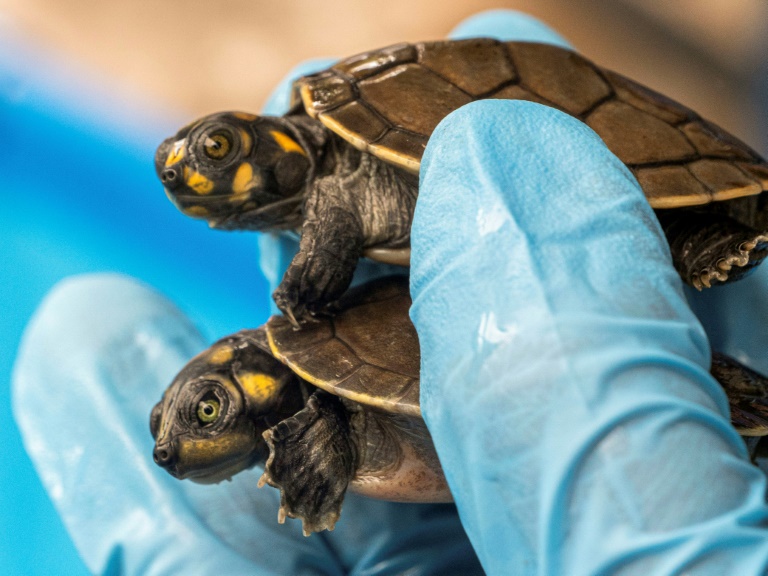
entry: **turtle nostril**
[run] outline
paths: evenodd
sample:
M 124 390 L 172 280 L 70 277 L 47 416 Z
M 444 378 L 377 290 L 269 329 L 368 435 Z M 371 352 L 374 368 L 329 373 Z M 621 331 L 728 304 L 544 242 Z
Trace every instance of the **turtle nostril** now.
M 156 464 L 165 467 L 171 466 L 174 463 L 173 452 L 164 447 L 162 448 L 155 447 L 153 454 L 153 458 Z
M 165 169 L 161 174 L 161 181 L 165 184 L 169 184 L 174 182 L 178 176 L 176 171 L 173 169 Z

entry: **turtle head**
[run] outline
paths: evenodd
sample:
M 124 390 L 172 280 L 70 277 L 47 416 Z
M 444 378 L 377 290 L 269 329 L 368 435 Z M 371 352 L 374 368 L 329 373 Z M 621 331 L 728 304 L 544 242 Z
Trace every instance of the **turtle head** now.
M 242 331 L 220 341 L 191 360 L 179 373 L 151 412 L 150 429 L 155 440 L 154 461 L 178 479 L 188 478 L 199 483 L 217 483 L 267 458 L 268 449 L 262 435 L 264 431 L 301 409 L 302 399 L 297 376 L 265 351 L 263 331 Z
M 308 151 L 299 142 L 289 123 L 280 118 L 262 117 L 240 112 L 225 112 L 207 116 L 188 125 L 159 145 L 155 157 L 155 168 L 169 198 L 186 215 L 207 220 L 212 228 L 261 230 L 298 226 L 300 209 L 311 164 Z

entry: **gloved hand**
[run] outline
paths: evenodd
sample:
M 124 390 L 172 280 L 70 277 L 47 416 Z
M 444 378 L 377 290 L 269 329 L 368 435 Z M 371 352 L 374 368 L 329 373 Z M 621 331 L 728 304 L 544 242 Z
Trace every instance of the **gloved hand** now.
M 261 470 L 246 471 L 219 485 L 207 486 L 175 480 L 151 461 L 152 445 L 147 416 L 169 382 L 186 361 L 208 345 L 189 322 L 172 304 L 139 283 L 114 275 L 78 277 L 61 283 L 47 298 L 28 327 L 16 365 L 14 379 L 14 410 L 27 448 L 50 495 L 88 568 L 95 573 L 156 574 L 388 574 L 395 573 L 474 574 L 482 571 L 452 505 L 410 505 L 376 501 L 348 494 L 336 530 L 303 538 L 299 521 L 277 524 L 279 493 L 269 488 L 255 489 Z M 564 43 L 555 33 L 525 15 L 492 11 L 469 20 L 455 31 L 456 36 L 498 35 L 505 38 L 538 39 Z M 295 252 L 295 244 L 284 238 L 259 238 L 264 272 L 275 287 Z M 265 112 L 278 114 L 287 109 L 289 80 L 276 91 Z M 360 266 L 357 279 L 389 272 L 392 267 Z M 312 62 L 293 71 L 292 77 L 326 67 L 330 60 Z
M 421 405 L 465 528 L 484 568 L 491 574 L 764 574 L 768 564 L 768 538 L 764 476 L 747 461 L 743 442 L 729 423 L 726 396 L 707 371 L 711 356 L 705 332 L 690 309 L 659 226 L 634 177 L 589 128 L 565 114 L 530 102 L 482 101 L 467 105 L 444 120 L 433 134 L 422 162 L 419 199 L 412 231 L 411 289 L 414 302 L 411 312 L 422 347 Z M 767 271 L 765 267 L 747 280 L 691 296 L 720 348 L 765 371 Z

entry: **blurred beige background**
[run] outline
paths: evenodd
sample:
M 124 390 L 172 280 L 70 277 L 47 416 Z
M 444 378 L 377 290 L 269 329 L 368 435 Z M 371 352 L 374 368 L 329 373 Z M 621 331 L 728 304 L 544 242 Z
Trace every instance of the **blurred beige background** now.
M 181 115 L 191 117 L 218 110 L 234 108 L 257 111 L 284 74 L 302 60 L 320 56 L 343 56 L 397 42 L 443 38 L 461 20 L 482 10 L 501 8 L 519 9 L 549 23 L 592 60 L 636 79 L 679 100 L 727 128 L 752 145 L 761 148 L 761 138 L 752 119 L 755 111 L 747 93 L 753 71 L 767 48 L 768 3 L 763 0 L 523 0 L 496 2 L 481 0 L 389 0 L 385 2 L 288 0 L 269 2 L 257 0 L 186 1 L 180 0 L 0 0 L 0 19 L 33 43 L 90 68 L 119 94 L 143 93 L 161 109 L 173 109 Z

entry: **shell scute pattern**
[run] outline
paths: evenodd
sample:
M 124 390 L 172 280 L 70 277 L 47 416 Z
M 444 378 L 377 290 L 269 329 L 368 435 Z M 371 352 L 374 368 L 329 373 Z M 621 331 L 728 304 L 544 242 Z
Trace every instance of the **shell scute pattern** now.
M 423 44 L 419 45 L 419 64 L 442 78 L 447 82 L 474 98 L 478 98 L 497 90 L 502 86 L 517 81 L 518 75 L 512 63 L 508 58 L 504 47 L 500 42 L 490 39 L 470 39 L 452 44 L 441 42 Z
M 553 46 L 524 43 L 508 43 L 507 46 L 520 75 L 520 81 L 524 88 L 548 101 L 554 106 L 572 115 L 580 117 L 585 115 L 613 94 L 612 89 L 595 67 L 587 60 L 574 52 Z
M 332 70 L 353 80 L 359 81 L 398 65 L 413 62 L 417 59 L 417 50 L 415 46 L 410 44 L 396 44 L 371 53 L 366 53 L 349 58 L 333 66 Z
M 362 81 L 358 84 L 359 96 L 389 122 L 391 129 L 398 131 L 403 130 L 423 136 L 428 136 L 442 119 L 452 111 L 472 101 L 474 99 L 437 75 L 415 63 L 399 65 L 382 73 Z M 408 151 L 412 156 L 414 151 Z
M 298 331 L 282 316 L 275 316 L 267 323 L 267 332 L 273 354 L 306 380 L 327 391 L 360 403 L 397 413 L 420 415 L 419 400 L 419 366 L 418 339 L 415 329 L 408 319 L 410 300 L 407 296 L 407 284 L 400 282 L 372 289 L 369 296 L 353 292 L 352 305 L 346 305 L 344 298 L 340 303 L 340 311 L 333 317 L 322 318 Z
M 434 127 L 452 110 L 480 98 L 522 99 L 553 106 L 581 120 L 597 132 L 615 154 L 634 173 L 654 209 L 690 206 L 756 194 L 768 187 L 768 165 L 744 143 L 681 104 L 619 74 L 599 67 L 573 51 L 550 45 L 499 41 L 486 38 L 422 43 L 414 45 L 401 44 L 347 59 L 325 72 L 299 80 L 306 112 L 315 117 L 360 149 L 417 174 L 423 150 Z
M 602 104 L 586 118 L 586 123 L 600 135 L 610 150 L 629 166 L 657 163 L 661 161 L 668 162 L 677 162 L 691 159 L 696 156 L 696 151 L 681 131 L 648 112 L 640 110 L 622 101 L 612 100 Z

